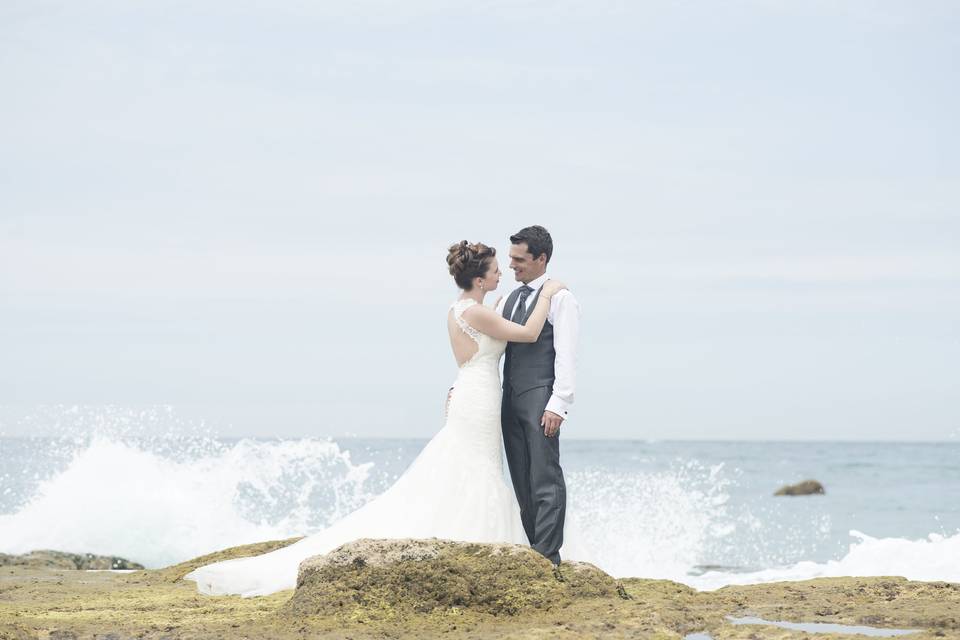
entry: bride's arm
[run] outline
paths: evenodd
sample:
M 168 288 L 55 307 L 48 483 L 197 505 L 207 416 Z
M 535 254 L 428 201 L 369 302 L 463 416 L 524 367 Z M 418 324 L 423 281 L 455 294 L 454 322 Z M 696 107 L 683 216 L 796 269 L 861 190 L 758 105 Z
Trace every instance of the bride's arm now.
M 538 338 L 546 320 L 550 305 L 550 300 L 555 293 L 566 288 L 563 284 L 553 280 L 549 280 L 544 284 L 534 309 L 525 325 L 518 324 L 506 319 L 491 309 L 482 305 L 473 305 L 466 310 L 463 315 L 470 325 L 483 333 L 496 339 L 513 342 L 530 343 L 535 342 Z

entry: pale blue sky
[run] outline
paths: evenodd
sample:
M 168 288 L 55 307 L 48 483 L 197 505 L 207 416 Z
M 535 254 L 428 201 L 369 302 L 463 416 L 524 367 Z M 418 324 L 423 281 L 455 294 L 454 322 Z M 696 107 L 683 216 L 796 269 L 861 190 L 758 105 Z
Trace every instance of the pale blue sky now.
M 551 273 L 569 284 L 582 304 L 583 328 L 578 393 L 566 437 L 824 439 L 948 439 L 960 437 L 960 52 L 960 6 L 953 2 L 470 2 L 82 2 L 7 2 L 0 5 L 0 399 L 8 414 L 0 432 L 19 433 L 19 408 L 42 404 L 173 405 L 180 414 L 238 435 L 430 436 L 440 427 L 442 396 L 456 372 L 444 330 L 445 308 L 456 294 L 443 263 L 447 245 L 463 238 L 488 242 L 506 254 L 509 234 L 530 223 L 548 226 L 557 242 Z

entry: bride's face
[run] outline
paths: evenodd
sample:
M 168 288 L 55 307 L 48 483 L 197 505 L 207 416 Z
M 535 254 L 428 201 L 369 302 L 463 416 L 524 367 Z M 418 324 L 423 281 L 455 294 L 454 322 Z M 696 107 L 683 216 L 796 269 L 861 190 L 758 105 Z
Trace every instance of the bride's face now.
M 494 258 L 490 260 L 487 272 L 482 280 L 477 279 L 482 285 L 484 291 L 492 291 L 497 288 L 501 277 L 501 272 L 497 260 Z

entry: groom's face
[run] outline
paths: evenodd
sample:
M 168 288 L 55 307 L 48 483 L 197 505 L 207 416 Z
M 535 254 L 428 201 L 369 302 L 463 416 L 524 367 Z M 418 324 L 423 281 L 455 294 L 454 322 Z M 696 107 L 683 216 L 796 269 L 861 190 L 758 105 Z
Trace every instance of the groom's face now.
M 510 267 L 515 273 L 515 279 L 525 284 L 531 282 L 545 273 L 546 269 L 546 255 L 544 254 L 535 259 L 528 249 L 527 243 L 523 242 L 518 244 L 512 244 L 509 252 L 510 262 Z

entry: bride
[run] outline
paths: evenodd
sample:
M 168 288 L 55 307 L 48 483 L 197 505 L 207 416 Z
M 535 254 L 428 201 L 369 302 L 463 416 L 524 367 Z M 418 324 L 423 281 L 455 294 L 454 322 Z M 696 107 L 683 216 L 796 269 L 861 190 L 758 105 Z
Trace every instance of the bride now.
M 547 281 L 525 326 L 513 323 L 482 304 L 485 296 L 498 287 L 501 274 L 494 247 L 463 241 L 450 247 L 447 259 L 450 273 L 463 293 L 448 311 L 448 327 L 451 345 L 459 370 L 448 404 L 446 422 L 397 481 L 381 495 L 330 526 L 291 545 L 259 556 L 227 560 L 199 567 L 184 577 L 196 581 L 199 592 L 210 594 L 264 595 L 295 587 L 299 563 L 310 556 L 327 553 L 344 543 L 360 538 L 437 538 L 486 543 L 499 542 L 528 544 L 514 492 L 504 480 L 502 467 L 500 359 L 508 342 L 536 342 L 547 317 L 551 297 L 566 287 L 555 281 Z

